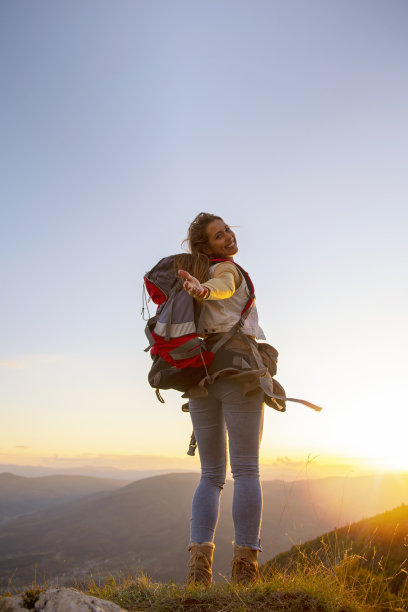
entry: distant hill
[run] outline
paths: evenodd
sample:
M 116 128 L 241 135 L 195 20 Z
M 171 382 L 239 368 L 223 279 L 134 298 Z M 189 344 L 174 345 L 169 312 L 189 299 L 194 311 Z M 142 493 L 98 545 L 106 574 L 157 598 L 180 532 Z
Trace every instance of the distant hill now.
M 36 563 L 38 576 L 44 576 L 48 579 L 58 576 L 60 584 L 69 583 L 73 577 L 88 579 L 91 572 L 106 577 L 120 572 L 133 574 L 140 568 L 154 579 L 184 581 L 186 565 L 190 511 L 192 496 L 199 479 L 197 474 L 171 474 L 140 480 L 113 492 L 66 503 L 5 524 L 0 527 L 0 586 L 4 586 L 13 574 L 13 585 L 32 582 Z M 286 550 L 294 543 L 304 542 L 347 522 L 389 507 L 408 501 L 407 481 L 388 478 L 363 477 L 346 479 L 336 478 L 299 482 L 269 481 L 263 482 L 264 506 L 262 530 L 263 559 L 267 559 L 278 553 Z M 229 575 L 233 535 L 231 512 L 233 485 L 228 481 L 222 495 L 221 513 L 216 537 L 215 576 Z
M 115 479 L 107 479 L 79 476 L 68 476 L 64 475 L 27 478 L 8 473 L 0 473 L 0 525 L 7 521 L 16 519 L 20 516 L 39 511 L 61 503 L 75 500 L 92 494 L 113 491 L 129 483 Z
M 332 568 L 345 559 L 353 560 L 353 567 L 348 570 L 349 578 L 360 582 L 364 580 L 368 583 L 373 584 L 373 577 L 380 576 L 391 594 L 400 594 L 404 588 L 408 595 L 408 506 L 404 504 L 394 509 L 343 527 L 322 535 L 299 546 L 293 546 L 289 551 L 281 553 L 261 567 L 262 571 L 266 576 L 270 572 L 294 569 L 298 566 L 310 563 L 315 567 L 319 565 Z
M 60 468 L 38 465 L 0 464 L 0 473 L 6 472 L 25 477 L 56 476 L 62 475 L 79 476 L 84 476 L 108 479 L 118 479 L 122 481 L 132 482 L 144 478 L 167 473 L 179 473 L 193 472 L 197 473 L 199 469 L 187 469 L 183 468 L 177 469 L 169 467 L 160 466 L 153 469 L 134 469 L 118 468 L 111 466 L 84 465 L 75 467 L 65 468 Z M 143 458 L 144 464 L 152 463 L 152 458 Z M 159 459 L 162 464 L 166 462 L 160 457 L 155 459 L 157 464 Z

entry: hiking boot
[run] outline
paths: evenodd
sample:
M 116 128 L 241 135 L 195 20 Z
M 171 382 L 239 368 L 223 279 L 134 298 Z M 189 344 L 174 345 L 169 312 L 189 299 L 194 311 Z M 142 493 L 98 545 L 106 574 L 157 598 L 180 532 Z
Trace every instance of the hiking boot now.
M 205 586 L 211 586 L 212 580 L 212 572 L 213 554 L 215 546 L 210 542 L 203 543 L 193 543 L 187 548 L 190 552 L 190 560 L 188 566 L 189 570 L 188 574 L 187 583 L 192 584 L 199 584 Z
M 247 547 L 236 545 L 234 545 L 234 556 L 232 562 L 232 569 L 231 582 L 234 584 L 240 584 L 248 586 L 252 584 L 260 582 L 260 577 L 258 565 L 258 550 Z

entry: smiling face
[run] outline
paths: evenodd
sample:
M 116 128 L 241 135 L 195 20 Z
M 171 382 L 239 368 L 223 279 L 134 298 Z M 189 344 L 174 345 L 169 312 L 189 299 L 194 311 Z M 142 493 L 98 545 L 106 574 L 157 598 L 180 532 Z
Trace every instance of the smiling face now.
M 232 258 L 238 251 L 235 234 L 228 225 L 226 225 L 224 221 L 220 219 L 216 219 L 208 224 L 206 230 L 208 241 L 208 245 L 203 250 L 207 255 L 218 258 Z

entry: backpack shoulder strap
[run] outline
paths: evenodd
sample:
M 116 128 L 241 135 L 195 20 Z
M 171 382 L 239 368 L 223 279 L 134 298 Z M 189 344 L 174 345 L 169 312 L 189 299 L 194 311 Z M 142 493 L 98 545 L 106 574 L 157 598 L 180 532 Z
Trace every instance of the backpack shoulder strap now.
M 243 324 L 251 309 L 255 301 L 255 293 L 254 286 L 250 278 L 248 273 L 238 264 L 230 259 L 224 258 L 217 258 L 215 259 L 210 259 L 210 264 L 216 264 L 224 262 L 233 263 L 238 269 L 241 273 L 246 283 L 249 293 L 249 297 L 241 313 L 241 319 Z
M 225 262 L 233 263 L 240 271 L 247 285 L 249 293 L 249 297 L 241 313 L 240 319 L 233 325 L 234 326 L 219 339 L 211 349 L 213 353 L 216 353 L 239 329 L 243 327 L 246 319 L 250 312 L 255 300 L 254 286 L 247 272 L 237 263 L 228 259 L 218 258 L 216 259 L 210 259 L 210 264 L 215 264 Z

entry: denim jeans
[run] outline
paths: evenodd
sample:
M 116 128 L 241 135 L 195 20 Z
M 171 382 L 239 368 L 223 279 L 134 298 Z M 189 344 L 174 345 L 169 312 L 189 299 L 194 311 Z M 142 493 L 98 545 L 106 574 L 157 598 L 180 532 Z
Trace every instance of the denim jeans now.
M 239 383 L 232 379 L 219 377 L 208 389 L 209 393 L 207 397 L 193 399 L 189 401 L 190 412 L 201 461 L 201 479 L 193 497 L 190 536 L 190 543 L 213 542 L 219 515 L 220 496 L 226 479 L 227 456 L 226 435 L 228 431 L 229 450 L 231 469 L 234 480 L 234 489 L 232 513 L 235 532 L 235 544 L 261 550 L 259 537 L 262 514 L 262 492 L 259 474 L 259 449 L 263 425 L 263 391 L 257 391 L 249 396 L 245 396 Z

